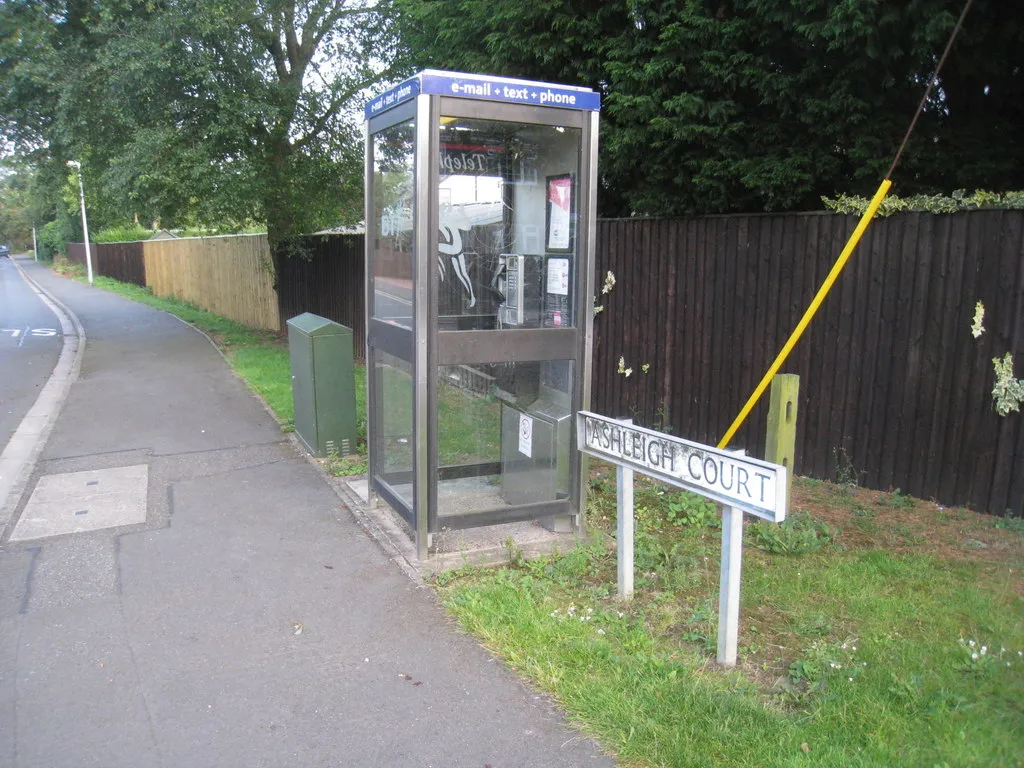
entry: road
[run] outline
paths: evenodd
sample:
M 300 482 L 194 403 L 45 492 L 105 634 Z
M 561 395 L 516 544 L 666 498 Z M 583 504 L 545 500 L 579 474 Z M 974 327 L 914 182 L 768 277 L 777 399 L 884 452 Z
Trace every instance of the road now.
M 53 370 L 60 353 L 62 344 L 60 325 L 55 315 L 22 278 L 9 257 L 0 257 L 0 453 L 33 404 Z

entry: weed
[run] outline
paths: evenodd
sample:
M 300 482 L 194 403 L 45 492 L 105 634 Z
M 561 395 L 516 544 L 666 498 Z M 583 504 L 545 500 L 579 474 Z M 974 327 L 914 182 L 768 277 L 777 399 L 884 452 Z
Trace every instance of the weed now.
M 334 477 L 340 477 L 366 474 L 368 470 L 367 458 L 365 454 L 365 445 L 362 451 L 341 456 L 337 444 L 331 440 L 327 440 L 327 457 L 321 461 L 327 472 Z
M 878 531 L 878 526 L 875 518 L 878 512 L 863 504 L 859 503 L 852 506 L 851 511 L 854 517 L 853 522 L 856 528 L 862 532 L 868 534 L 872 534 Z
M 1020 651 L 1015 652 L 1002 646 L 997 649 L 995 645 L 990 646 L 974 639 L 966 639 L 962 637 L 958 641 L 961 652 L 961 659 L 956 668 L 965 674 L 977 676 L 991 675 L 998 670 L 1001 674 L 1014 666 L 1014 662 L 1020 663 L 1021 658 L 1024 654 Z
M 476 570 L 476 567 L 470 564 L 464 564 L 459 567 L 445 570 L 438 573 L 433 577 L 433 583 L 440 587 L 448 586 L 460 579 L 470 575 Z
M 673 494 L 666 503 L 665 520 L 672 525 L 694 529 L 704 529 L 717 527 L 719 520 L 716 505 L 707 498 L 688 492 Z
M 506 554 L 507 561 L 511 567 L 518 568 L 522 566 L 524 562 L 524 557 L 522 551 L 512 536 L 508 536 L 503 543 Z
M 841 643 L 822 640 L 812 642 L 801 657 L 790 663 L 788 670 L 788 682 L 791 693 L 797 693 L 799 699 L 806 699 L 806 695 L 817 693 L 830 685 L 842 681 L 852 684 L 863 668 L 863 662 L 858 663 L 855 658 L 857 647 L 855 638 L 848 638 Z
M 716 653 L 717 647 L 717 622 L 712 600 L 708 599 L 701 602 L 692 610 L 688 619 L 685 624 L 686 630 L 681 634 L 681 639 L 698 647 L 704 655 Z
M 333 460 L 329 458 L 325 461 L 325 468 L 329 474 L 335 477 L 341 477 L 356 476 L 366 474 L 368 470 L 367 456 L 363 453 L 353 453 Z
M 1011 517 L 1007 509 L 1007 515 L 996 519 L 993 524 L 995 528 L 1005 530 L 1012 531 L 1020 534 L 1024 534 L 1024 517 Z
M 811 517 L 806 511 L 796 510 L 782 523 L 756 522 L 748 528 L 756 546 L 773 554 L 799 555 L 817 551 L 834 539 L 835 533 L 827 524 Z
M 913 497 L 902 492 L 900 488 L 896 488 L 881 502 L 895 509 L 904 509 L 913 508 L 915 504 Z
M 964 521 L 967 517 L 967 511 L 961 507 L 946 508 L 936 505 L 940 513 L 940 518 L 956 521 Z
M 58 274 L 75 279 L 82 280 L 86 278 L 86 268 L 79 264 L 70 261 L 63 257 L 58 257 L 54 259 L 52 268 Z
M 823 613 L 813 613 L 797 624 L 796 629 L 802 635 L 813 637 L 822 637 L 828 635 L 832 628 L 830 620 Z
M 842 495 L 852 495 L 858 485 L 859 474 L 855 468 L 849 456 L 843 447 L 833 448 L 833 456 L 835 467 L 835 472 L 837 491 Z
M 663 402 L 658 408 L 655 413 L 653 422 L 651 426 L 653 430 L 668 434 L 672 434 L 674 429 L 673 425 L 668 422 L 666 411 L 666 404 Z
M 688 553 L 684 542 L 674 540 L 672 536 L 661 533 L 651 533 L 641 528 L 634 535 L 634 558 L 635 568 L 643 574 L 651 574 L 641 579 L 647 583 L 657 578 L 662 589 L 677 589 L 692 585 L 701 579 L 697 559 Z
M 863 533 L 868 534 L 873 534 L 878 532 L 879 528 L 878 523 L 873 519 L 869 517 L 856 517 L 853 522 L 856 528 Z
M 719 519 L 716 505 L 704 497 L 685 491 L 667 491 L 659 484 L 652 483 L 637 487 L 635 493 L 634 516 L 640 526 L 659 529 L 664 523 L 674 528 L 696 533 L 719 526 Z

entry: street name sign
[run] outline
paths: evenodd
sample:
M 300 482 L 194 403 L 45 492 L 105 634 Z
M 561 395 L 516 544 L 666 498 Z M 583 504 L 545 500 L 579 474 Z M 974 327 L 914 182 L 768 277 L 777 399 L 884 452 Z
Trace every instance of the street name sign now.
M 617 464 L 617 552 L 619 597 L 626 598 L 632 596 L 634 562 L 633 475 L 635 471 L 719 502 L 723 505 L 719 596 L 718 663 L 734 667 L 737 660 L 740 586 L 744 512 L 778 523 L 785 519 L 787 506 L 786 467 L 668 435 L 587 411 L 577 413 L 577 447 L 583 453 Z
M 644 474 L 776 523 L 784 521 L 786 513 L 786 471 L 785 467 L 665 434 L 586 411 L 580 411 L 577 420 L 579 450 L 590 455 L 628 466 Z

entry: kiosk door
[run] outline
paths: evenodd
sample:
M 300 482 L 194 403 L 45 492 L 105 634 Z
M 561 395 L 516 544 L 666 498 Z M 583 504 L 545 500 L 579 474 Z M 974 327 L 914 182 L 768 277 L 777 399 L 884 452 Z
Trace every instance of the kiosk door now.
M 369 318 L 367 339 L 368 393 L 368 431 L 372 490 L 379 494 L 411 524 L 415 525 L 416 498 L 414 476 L 416 465 L 415 391 L 416 309 L 415 282 L 415 192 L 416 122 L 412 104 L 387 115 L 387 122 L 379 121 L 368 139 L 367 160 L 369 226 L 367 300 Z
M 431 530 L 540 518 L 568 530 L 578 494 L 571 481 L 576 457 L 570 420 L 579 400 L 579 353 L 581 342 L 578 272 L 581 151 L 585 122 L 583 114 L 539 108 L 518 108 L 441 98 L 437 124 L 437 270 L 433 278 L 436 313 L 432 318 L 437 341 L 433 399 L 438 443 L 433 476 Z

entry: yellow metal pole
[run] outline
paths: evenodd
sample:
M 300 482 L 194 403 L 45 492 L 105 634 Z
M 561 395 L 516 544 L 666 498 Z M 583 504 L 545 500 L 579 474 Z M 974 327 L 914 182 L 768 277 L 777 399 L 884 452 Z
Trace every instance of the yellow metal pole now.
M 887 178 L 883 180 L 837 260 L 806 311 L 776 358 L 734 421 L 718 444 L 718 448 L 725 448 L 732 439 L 789 355 L 799 340 L 831 289 L 891 186 L 891 181 Z

